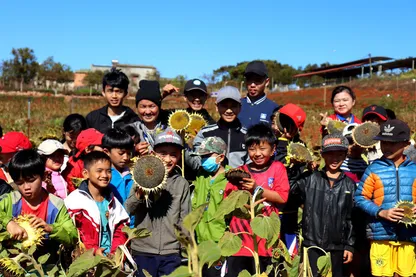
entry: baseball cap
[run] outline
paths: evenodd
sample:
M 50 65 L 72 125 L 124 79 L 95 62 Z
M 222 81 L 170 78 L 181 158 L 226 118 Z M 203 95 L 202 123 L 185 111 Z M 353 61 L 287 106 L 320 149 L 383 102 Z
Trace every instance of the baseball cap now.
M 324 137 L 322 141 L 322 153 L 333 151 L 348 151 L 349 145 L 348 139 L 340 134 L 341 133 L 336 133 L 334 134 L 330 134 Z
M 19 132 L 12 131 L 7 133 L 2 137 L 0 139 L 0 153 L 13 153 L 22 150 L 26 149 L 30 149 L 32 146 L 31 142 L 29 140 L 23 133 Z
M 295 104 L 289 103 L 285 105 L 278 111 L 278 112 L 287 116 L 291 118 L 294 122 L 300 132 L 303 128 L 306 118 L 306 114 L 304 110 Z
M 50 155 L 59 150 L 64 151 L 62 152 L 67 152 L 64 147 L 62 143 L 56 140 L 52 139 L 49 139 L 45 140 L 39 145 L 37 150 L 40 155 L 44 155 L 46 156 Z
M 192 90 L 199 90 L 207 94 L 207 87 L 205 83 L 202 80 L 198 79 L 192 79 L 188 81 L 187 81 L 186 85 L 185 83 L 184 92 L 186 92 Z
M 216 102 L 217 104 L 226 99 L 231 99 L 241 104 L 241 95 L 239 91 L 236 87 L 230 86 L 225 86 L 218 91 L 217 94 Z
M 214 153 L 221 154 L 225 154 L 226 152 L 227 145 L 224 141 L 224 140 L 219 137 L 208 137 L 201 142 L 201 144 L 196 152 L 191 154 L 191 155 L 196 156 L 201 156 L 210 154 Z
M 351 123 L 344 127 L 342 134 L 342 135 L 346 137 L 348 136 L 352 136 L 353 129 L 360 124 L 356 123 Z
M 384 121 L 385 121 L 389 118 L 388 117 L 387 113 L 384 107 L 376 105 L 372 105 L 367 107 L 363 110 L 362 120 L 364 121 L 364 118 L 369 115 L 372 114 L 376 115 L 381 119 Z
M 410 129 L 408 125 L 404 122 L 400 120 L 396 119 L 392 119 L 394 120 L 388 120 L 382 124 L 381 123 L 380 129 L 380 133 L 374 138 L 375 140 L 386 141 L 396 142 L 405 141 L 409 141 L 410 139 Z
M 248 63 L 244 73 L 244 76 L 246 76 L 251 73 L 253 73 L 262 76 L 268 76 L 268 71 L 266 65 L 261 61 L 253 61 L 249 63 Z
M 81 132 L 77 138 L 76 144 L 76 148 L 79 152 L 74 156 L 77 158 L 82 154 L 85 148 L 91 145 L 101 145 L 102 143 L 102 139 L 104 135 L 100 132 L 93 128 L 91 128 L 81 131 Z
M 182 148 L 183 148 L 183 141 L 181 137 L 173 130 L 171 128 L 167 128 L 162 132 L 156 135 L 154 145 L 155 146 L 162 144 L 174 144 Z

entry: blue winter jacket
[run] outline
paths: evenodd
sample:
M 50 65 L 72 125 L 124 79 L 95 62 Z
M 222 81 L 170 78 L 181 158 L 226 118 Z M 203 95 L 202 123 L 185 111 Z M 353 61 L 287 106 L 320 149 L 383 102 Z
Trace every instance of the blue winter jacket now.
M 116 169 L 113 166 L 111 170 L 112 172 L 111 184 L 113 191 L 114 195 L 119 201 L 123 206 L 126 199 L 127 199 L 131 189 L 133 183 L 132 176 L 128 171 L 121 173 Z
M 362 177 L 358 188 L 355 193 L 355 199 L 356 205 L 368 215 L 367 220 L 367 238 L 371 240 L 404 241 L 416 242 L 416 227 L 412 227 L 406 228 L 405 224 L 388 221 L 377 217 L 379 211 L 392 208 L 400 201 L 408 201 L 416 203 L 416 164 L 408 158 L 396 168 L 393 162 L 383 157 L 383 158 L 376 160 L 367 168 Z

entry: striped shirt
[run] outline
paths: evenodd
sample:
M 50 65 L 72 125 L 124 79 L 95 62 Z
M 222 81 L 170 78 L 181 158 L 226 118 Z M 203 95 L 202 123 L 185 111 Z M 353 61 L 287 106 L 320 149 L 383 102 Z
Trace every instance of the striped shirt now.
M 341 170 L 345 172 L 350 172 L 356 174 L 357 174 L 358 178 L 361 178 L 362 175 L 366 169 L 368 165 L 365 161 L 364 159 L 360 158 L 356 159 L 347 157 L 343 162 L 341 166 Z

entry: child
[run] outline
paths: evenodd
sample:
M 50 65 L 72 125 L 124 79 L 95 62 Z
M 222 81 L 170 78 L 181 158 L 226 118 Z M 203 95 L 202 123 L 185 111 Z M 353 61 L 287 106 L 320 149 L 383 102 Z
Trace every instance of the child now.
M 11 159 L 9 167 L 9 172 L 14 181 L 17 186 L 17 190 L 2 196 L 0 203 L 0 225 L 8 231 L 12 239 L 19 240 L 23 240 L 28 237 L 26 231 L 12 220 L 20 215 L 29 215 L 31 218 L 31 225 L 36 228 L 41 227 L 47 235 L 42 246 L 38 246 L 35 255 L 38 256 L 48 253 L 52 253 L 47 263 L 52 263 L 58 260 L 57 253 L 60 243 L 70 247 L 76 240 L 77 236 L 77 231 L 68 213 L 63 200 L 47 192 L 42 186 L 42 181 L 45 175 L 45 161 L 34 149 L 20 151 Z
M 42 185 L 50 193 L 54 194 L 62 199 L 66 198 L 68 194 L 67 183 L 61 175 L 61 168 L 64 162 L 64 156 L 67 152 L 62 144 L 58 140 L 47 139 L 41 143 L 38 147 L 38 153 L 45 159 L 46 163 L 46 172 L 49 176 L 47 177 L 49 178 L 48 182 L 43 182 Z
M 95 255 L 107 255 L 110 253 L 114 253 L 118 246 L 124 244 L 128 238 L 122 229 L 129 221 L 129 217 L 122 205 L 114 196 L 109 187 L 110 181 L 112 176 L 111 171 L 111 161 L 109 156 L 102 152 L 96 151 L 92 151 L 84 156 L 84 163 L 83 176 L 85 179 L 78 188 L 65 199 L 65 204 L 79 232 L 81 240 L 87 249 L 94 249 Z
M 197 151 L 202 141 L 206 138 L 214 136 L 219 137 L 225 141 L 228 147 L 227 148 L 226 156 L 228 164 L 232 167 L 237 167 L 245 164 L 248 158 L 245 148 L 245 140 L 246 129 L 243 128 L 239 119 L 238 118 L 241 108 L 241 100 L 240 93 L 237 88 L 230 86 L 225 86 L 218 91 L 218 95 L 216 100 L 217 110 L 220 115 L 220 120 L 215 124 L 206 126 L 199 131 L 193 142 L 193 147 L 194 151 Z
M 395 120 L 388 120 L 381 125 L 379 134 L 375 139 L 380 140 L 383 157 L 373 162 L 366 170 L 355 194 L 356 205 L 367 214 L 367 237 L 370 241 L 371 245 L 370 251 L 371 269 L 373 276 L 392 276 L 396 274 L 402 276 L 412 276 L 416 271 L 415 247 L 416 237 L 416 228 L 408 228 L 399 222 L 404 217 L 404 209 L 395 208 L 396 202 L 405 201 L 415 202 L 416 188 L 416 164 L 408 159 L 403 153 L 404 149 L 409 145 L 410 130 L 406 122 Z
M 387 112 L 384 107 L 375 105 L 372 105 L 367 107 L 363 110 L 362 122 L 366 122 L 368 121 L 376 123 L 380 125 L 388 119 L 388 116 Z M 372 148 L 368 149 L 367 156 L 367 157 L 369 164 L 370 164 L 377 159 L 380 159 L 383 155 L 383 154 L 380 147 L 380 142 L 379 142 Z
M 226 143 L 220 137 L 210 137 L 203 140 L 198 150 L 194 155 L 198 155 L 202 158 L 201 169 L 198 173 L 196 179 L 193 183 L 195 187 L 191 198 L 192 204 L 192 210 L 203 204 L 209 203 L 202 219 L 196 228 L 197 239 L 199 243 L 209 240 L 216 242 L 222 237 L 226 228 L 225 220 L 218 220 L 210 221 L 214 216 L 220 203 L 223 201 L 223 195 L 227 181 L 225 177 L 225 170 L 231 169 L 228 166 L 224 167 L 225 155 L 227 147 Z M 222 261 L 216 265 L 209 268 L 204 267 L 203 272 L 203 276 L 221 276 Z
M 252 178 L 244 178 L 239 186 L 228 183 L 225 188 L 224 197 L 227 197 L 232 191 L 239 190 L 246 190 L 253 194 L 259 190 L 263 191 L 261 196 L 264 200 L 263 214 L 269 217 L 273 211 L 278 215 L 280 207 L 285 204 L 288 198 L 289 186 L 286 170 L 283 164 L 277 161 L 273 161 L 273 157 L 276 143 L 276 139 L 271 128 L 267 125 L 260 123 L 248 128 L 246 142 L 248 153 L 252 162 L 240 168 L 251 174 Z M 253 251 L 254 247 L 252 237 L 246 234 L 241 234 L 243 246 L 238 253 L 227 259 L 227 263 L 228 271 L 227 276 L 237 276 L 242 270 L 248 270 L 251 274 L 255 274 L 254 260 L 250 251 L 246 247 Z M 265 271 L 267 266 L 271 264 L 271 249 L 266 249 L 264 239 L 259 239 L 258 244 L 258 251 L 260 258 L 261 273 Z M 249 220 L 232 217 L 230 225 L 230 231 L 234 233 L 239 233 L 243 230 L 252 233 Z
M 166 164 L 168 171 L 167 185 L 164 190 L 149 195 L 150 205 L 147 205 L 142 191 L 138 188 L 132 187 L 129 197 L 125 203 L 126 210 L 131 216 L 135 216 L 135 226 L 138 228 L 146 228 L 152 232 L 152 236 L 147 238 L 133 240 L 131 246 L 135 262 L 138 266 L 137 276 L 144 276 L 142 269 L 147 270 L 151 276 L 156 277 L 171 274 L 181 263 L 180 244 L 176 237 L 174 230 L 174 224 L 180 224 L 184 218 L 189 212 L 190 206 L 189 184 L 175 169 L 180 159 L 183 146 L 183 142 L 181 137 L 169 128 L 157 135 L 155 139 L 154 151 Z
M 82 178 L 83 176 L 82 172 L 84 167 L 82 159 L 84 155 L 92 151 L 102 151 L 102 146 L 101 148 L 103 134 L 92 128 L 90 128 L 85 130 L 80 133 L 77 139 L 76 145 L 77 153 L 73 156 L 71 156 L 65 169 L 62 173 L 62 175 L 65 179 L 68 185 L 68 191 L 71 192 L 76 189 L 72 178 Z
M 340 134 L 332 134 L 324 137 L 322 143 L 322 156 L 325 161 L 325 168 L 321 171 L 316 171 L 304 176 L 293 184 L 290 194 L 299 195 L 304 205 L 303 210 L 302 226 L 303 246 L 308 247 L 316 246 L 321 248 L 331 254 L 332 272 L 332 276 L 337 277 L 343 277 L 343 264 L 351 263 L 353 255 L 353 248 L 355 240 L 353 233 L 353 227 L 351 221 L 351 214 L 353 206 L 353 195 L 355 188 L 355 183 L 342 172 L 340 168 L 343 161 L 346 157 L 349 145 L 347 139 Z M 320 256 L 325 254 L 321 251 L 313 248 L 308 250 L 309 261 L 312 270 L 313 276 L 318 276 L 317 261 Z
M 343 162 L 341 166 L 341 170 L 356 183 L 358 183 L 368 165 L 366 161 L 364 160 L 362 156 L 364 149 L 358 145 L 355 144 L 352 138 L 352 134 L 353 130 L 359 124 L 353 123 L 346 126 L 343 131 L 342 135 L 347 138 L 349 144 L 348 153 L 346 158 Z
M 265 92 L 266 87 L 269 85 L 268 71 L 265 64 L 261 61 L 253 61 L 247 64 L 244 74 L 246 87 L 247 89 L 247 96 L 241 100 L 242 107 L 239 116 L 242 125 L 246 128 L 261 122 L 270 123 L 269 119 L 273 112 L 278 106 L 275 102 L 267 98 Z
M 63 123 L 63 138 L 62 142 L 64 147 L 70 154 L 70 156 L 74 155 L 76 151 L 76 142 L 77 138 L 81 131 L 82 131 L 88 128 L 86 126 L 87 124 L 85 119 L 82 115 L 78 114 L 69 114 L 65 119 Z
M 112 172 L 111 184 L 109 185 L 113 188 L 113 192 L 120 203 L 124 204 L 125 200 L 127 199 L 131 189 L 133 182 L 132 177 L 130 173 L 129 167 L 131 152 L 133 151 L 134 145 L 132 138 L 124 131 L 116 128 L 108 130 L 106 134 L 102 137 L 102 146 L 106 154 L 110 157 L 112 164 L 111 170 Z
M 111 71 L 104 75 L 102 83 L 103 85 L 102 94 L 105 98 L 107 102 L 107 105 L 99 109 L 90 112 L 86 117 L 87 124 L 88 128 L 94 128 L 104 134 L 109 129 L 116 127 L 120 128 L 127 124 L 135 122 L 138 120 L 137 114 L 128 107 L 123 105 L 123 102 L 128 93 L 128 89 L 129 81 L 127 76 L 119 70 L 113 69 Z
M 2 179 L 8 183 L 12 183 L 13 181 L 9 174 L 7 170 L 8 165 L 11 159 L 18 151 L 32 148 L 32 144 L 29 140 L 23 133 L 19 132 L 12 131 L 5 134 L 0 140 L 0 161 L 1 165 L 0 174 L 0 179 Z

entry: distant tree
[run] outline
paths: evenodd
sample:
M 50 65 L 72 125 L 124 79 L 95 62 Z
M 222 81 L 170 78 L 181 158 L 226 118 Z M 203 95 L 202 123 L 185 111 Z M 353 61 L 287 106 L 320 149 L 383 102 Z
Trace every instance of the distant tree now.
M 105 74 L 109 72 L 108 70 L 104 71 L 98 70 L 96 71 L 90 71 L 86 76 L 84 79 L 84 80 L 90 88 L 90 96 L 92 93 L 92 88 L 95 87 L 95 89 L 99 90 L 99 87 L 102 83 L 103 78 Z
M 43 83 L 47 81 L 49 81 L 53 83 L 55 82 L 59 84 L 64 84 L 73 81 L 73 73 L 71 69 L 68 65 L 57 62 L 54 61 L 53 57 L 49 57 L 40 65 L 39 70 L 39 77 L 38 75 L 39 80 Z
M 160 81 L 161 77 L 160 76 L 160 72 L 157 70 L 152 71 L 151 73 L 147 73 L 145 77 L 146 80 L 153 80 Z
M 2 75 L 11 80 L 18 81 L 20 84 L 20 91 L 23 91 L 23 84 L 29 84 L 36 76 L 39 68 L 39 64 L 37 63 L 35 55 L 33 49 L 27 48 L 19 48 L 17 49 L 13 48 L 11 52 L 13 58 L 9 60 L 3 62 L 2 71 Z

